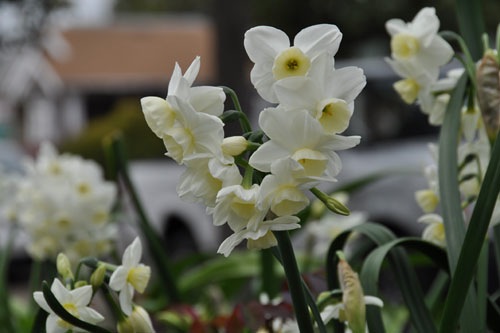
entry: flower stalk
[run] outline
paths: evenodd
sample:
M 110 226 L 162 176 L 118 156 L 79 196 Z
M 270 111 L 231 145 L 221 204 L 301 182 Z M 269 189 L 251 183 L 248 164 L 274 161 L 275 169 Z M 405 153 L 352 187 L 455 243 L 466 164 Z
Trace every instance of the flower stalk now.
M 302 281 L 289 235 L 287 231 L 276 231 L 274 233 L 278 243 L 278 246 L 282 261 L 290 292 L 298 325 L 300 332 L 313 332 L 313 328 L 311 318 L 309 314 L 309 309 L 306 302 L 305 293 L 304 289 L 302 285 Z

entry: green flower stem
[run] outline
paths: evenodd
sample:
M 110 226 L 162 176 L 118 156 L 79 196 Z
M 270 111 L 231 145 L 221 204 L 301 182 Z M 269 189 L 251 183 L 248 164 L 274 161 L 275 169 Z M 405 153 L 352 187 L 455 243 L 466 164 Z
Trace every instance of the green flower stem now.
M 493 233 L 493 241 L 495 258 L 497 270 L 497 275 L 500 280 L 500 223 L 497 222 L 499 221 L 491 221 L 494 223 L 498 223 L 494 225 L 492 229 Z
M 252 128 L 248 118 L 244 112 L 242 110 L 241 105 L 236 94 L 234 90 L 228 87 L 224 86 L 220 87 L 222 88 L 225 94 L 229 95 L 232 100 L 233 103 L 235 108 L 240 114 L 239 120 L 240 124 L 241 127 L 244 133 L 248 133 L 252 131 Z
M 171 273 L 170 263 L 163 247 L 161 241 L 156 232 L 151 225 L 150 221 L 144 209 L 128 171 L 127 160 L 125 156 L 124 145 L 122 136 L 117 133 L 108 138 L 107 146 L 112 152 L 118 172 L 131 198 L 132 203 L 139 216 L 139 225 L 144 235 L 148 239 L 147 244 L 155 264 L 159 276 L 160 286 L 163 290 L 165 295 L 169 297 L 170 301 L 177 303 L 181 299 L 176 282 Z
M 279 288 L 277 274 L 276 270 L 275 263 L 271 249 L 265 249 L 260 251 L 261 277 L 261 292 L 266 293 L 271 300 L 278 294 Z
M 475 63 L 467 45 L 462 37 L 456 33 L 451 31 L 444 31 L 440 33 L 442 37 L 455 40 L 459 45 L 464 55 L 465 59 L 463 64 L 467 72 L 470 79 L 474 84 L 474 88 L 476 86 Z
M 313 333 L 313 328 L 308 306 L 307 306 L 304 289 L 302 285 L 302 281 L 291 242 L 289 235 L 287 231 L 276 231 L 274 234 L 278 242 L 278 246 L 289 288 L 299 329 L 303 333 Z

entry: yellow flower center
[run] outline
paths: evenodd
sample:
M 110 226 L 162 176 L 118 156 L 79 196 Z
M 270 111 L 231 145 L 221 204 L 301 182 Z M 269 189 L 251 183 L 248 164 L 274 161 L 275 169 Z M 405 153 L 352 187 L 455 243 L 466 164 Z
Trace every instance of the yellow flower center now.
M 408 59 L 414 56 L 418 53 L 420 46 L 419 40 L 415 37 L 409 34 L 399 33 L 392 37 L 391 42 L 391 50 L 394 58 L 399 59 Z
M 254 215 L 255 211 L 255 203 L 251 202 L 244 201 L 238 198 L 235 198 L 231 205 L 231 209 L 239 216 L 246 219 L 249 219 Z
M 420 90 L 420 86 L 415 80 L 411 78 L 407 78 L 407 79 L 400 80 L 394 83 L 393 87 L 396 90 L 403 100 L 405 102 L 408 104 L 412 104 L 417 98 Z
M 331 133 L 340 133 L 346 129 L 348 125 L 350 119 L 351 113 L 349 109 L 348 104 L 344 100 L 333 98 L 322 102 L 319 107 L 320 112 L 318 112 L 316 117 L 324 128 L 326 132 Z
M 295 47 L 291 47 L 283 51 L 275 58 L 272 70 L 274 78 L 277 80 L 292 76 L 305 76 L 309 70 L 311 64 L 310 60 L 299 48 Z
M 77 185 L 77 190 L 79 194 L 84 195 L 90 193 L 91 189 L 90 185 L 84 182 L 81 183 Z
M 134 267 L 130 269 L 127 275 L 126 281 L 132 285 L 134 289 L 138 291 L 139 293 L 143 293 L 148 283 L 150 276 L 150 267 L 141 264 L 141 265 Z
M 305 176 L 321 176 L 325 170 L 327 162 L 327 158 L 322 153 L 307 148 L 303 148 L 295 152 L 291 157 L 303 166 Z

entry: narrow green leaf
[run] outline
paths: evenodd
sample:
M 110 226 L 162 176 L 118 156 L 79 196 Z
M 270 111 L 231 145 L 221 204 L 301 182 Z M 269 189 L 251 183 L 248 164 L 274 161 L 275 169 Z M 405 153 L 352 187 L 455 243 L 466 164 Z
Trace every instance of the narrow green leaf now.
M 60 318 L 74 326 L 84 329 L 90 332 L 101 333 L 111 333 L 111 332 L 103 328 L 89 323 L 81 320 L 73 316 L 61 305 L 57 299 L 53 294 L 50 289 L 49 285 L 44 281 L 42 285 L 42 291 L 45 299 L 47 303 L 50 307 Z
M 443 218 L 445 229 L 448 252 L 448 256 L 451 272 L 455 270 L 456 265 L 465 234 L 465 226 L 462 211 L 458 180 L 457 151 L 457 147 L 459 136 L 461 113 L 467 79 L 467 75 L 464 73 L 458 82 L 456 87 L 452 93 L 446 112 L 440 134 L 439 143 L 439 149 L 438 170 L 440 199 Z
M 482 10 L 482 1 L 478 0 L 456 0 L 456 11 L 460 33 L 469 47 L 473 59 L 477 61 L 482 56 L 482 35 L 486 30 Z
M 496 140 L 493 146 L 490 161 L 471 218 L 469 225 L 452 280 L 448 296 L 445 305 L 443 317 L 441 324 L 441 332 L 449 332 L 457 323 L 465 301 L 466 295 L 474 275 L 476 265 L 489 225 L 492 213 L 497 201 L 500 188 L 500 140 Z
M 259 271 L 259 259 L 256 252 L 246 252 L 242 253 L 233 253 L 230 257 L 226 258 L 221 256 L 211 259 L 196 267 L 183 273 L 182 277 L 179 281 L 179 287 L 182 293 L 192 290 L 196 290 L 210 284 L 223 282 L 223 281 L 235 279 L 255 277 Z
M 433 244 L 414 237 L 398 238 L 383 245 L 371 252 L 369 256 L 365 259 L 361 272 L 361 279 L 364 287 L 367 294 L 376 294 L 378 289 L 378 279 L 384 261 L 388 256 L 391 263 L 391 267 L 396 271 L 396 275 L 400 289 L 410 314 L 413 324 L 418 332 L 435 332 L 436 329 L 426 305 L 420 301 L 423 294 L 418 281 L 405 253 L 396 247 L 403 247 L 417 251 L 425 255 L 435 263 L 440 268 L 446 270 L 448 269 L 445 251 L 441 248 Z
M 413 325 L 422 332 L 432 332 L 436 330 L 430 314 L 425 304 L 423 293 L 420 287 L 414 271 L 410 265 L 406 252 L 402 249 L 396 249 L 390 253 L 391 268 L 394 272 L 402 294 L 406 304 L 414 310 L 410 313 Z M 350 233 L 354 231 L 361 233 L 366 236 L 376 244 L 380 246 L 386 243 L 393 242 L 399 242 L 391 231 L 383 226 L 371 223 L 366 223 L 355 227 L 340 234 L 331 244 L 327 256 L 327 282 L 330 290 L 338 289 L 338 281 L 334 274 L 337 263 L 334 253 L 343 247 Z M 401 242 L 408 242 L 407 247 L 415 243 L 418 248 L 423 247 L 424 249 L 419 251 L 435 251 L 430 255 L 442 266 L 447 267 L 444 251 L 419 239 L 405 240 Z M 375 332 L 385 332 L 379 309 L 370 306 L 367 310 L 367 321 L 369 326 L 369 330 Z M 363 288 L 366 282 L 369 285 L 376 285 L 375 277 L 366 275 L 362 280 Z M 373 289 L 367 289 L 366 294 L 370 293 Z
M 477 332 L 486 332 L 487 314 L 487 301 L 488 276 L 489 272 L 488 267 L 489 247 L 488 241 L 484 241 L 482 249 L 479 258 L 477 268 L 476 282 L 477 288 L 477 295 L 478 303 L 477 305 L 478 313 Z

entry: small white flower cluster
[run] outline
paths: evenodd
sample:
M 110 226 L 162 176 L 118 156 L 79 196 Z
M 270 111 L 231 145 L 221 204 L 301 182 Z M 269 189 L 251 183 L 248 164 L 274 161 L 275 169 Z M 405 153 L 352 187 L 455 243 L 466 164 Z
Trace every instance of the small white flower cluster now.
M 334 181 L 341 168 L 341 161 L 336 151 L 355 147 L 361 141 L 359 136 L 342 136 L 353 113 L 354 100 L 365 85 L 366 80 L 361 69 L 354 67 L 335 69 L 334 60 L 342 35 L 335 25 L 321 24 L 306 28 L 298 33 L 292 45 L 283 31 L 268 26 L 259 26 L 246 31 L 244 45 L 250 58 L 255 64 L 251 72 L 251 80 L 261 97 L 271 103 L 280 103 L 275 107 L 266 108 L 259 115 L 259 125 L 266 137 L 266 142 L 251 142 L 252 133 L 245 133 L 245 137 L 224 138 L 223 123 L 219 117 L 223 115 L 225 96 L 223 89 L 215 87 L 192 87 L 200 66 L 199 58 L 195 59 L 183 76 L 177 64 L 170 80 L 167 98 L 146 97 L 141 100 L 143 112 L 150 128 L 164 142 L 168 156 L 187 168 L 181 178 L 177 189 L 181 198 L 205 204 L 216 225 L 228 224 L 234 233 L 221 244 L 218 252 L 227 256 L 241 242 L 246 239 L 249 248 L 266 248 L 277 244 L 272 231 L 300 228 L 299 219 L 295 215 L 310 203 L 304 192 L 322 181 Z M 252 146 L 260 145 L 245 163 L 239 163 L 236 157 L 241 157 L 253 150 Z M 253 169 L 260 171 L 264 177 L 261 181 L 252 177 Z M 242 176 L 239 166 L 246 170 Z
M 48 259 L 54 259 L 59 252 L 65 252 L 73 263 L 86 256 L 98 256 L 108 253 L 111 248 L 111 243 L 115 233 L 115 228 L 110 222 L 110 212 L 116 197 L 116 189 L 114 184 L 104 180 L 101 168 L 93 161 L 85 160 L 78 156 L 63 154 L 59 155 L 55 148 L 47 142 L 42 144 L 36 160 L 27 162 L 25 166 L 26 175 L 19 177 L 16 194 L 10 209 L 10 217 L 17 221 L 30 238 L 26 248 L 30 255 L 39 260 Z
M 140 262 L 142 254 L 142 245 L 140 240 L 137 236 L 134 241 L 126 248 L 120 266 L 116 266 L 103 262 L 99 262 L 90 278 L 90 284 L 84 280 L 75 280 L 69 260 L 66 255 L 60 253 L 57 258 L 57 265 L 58 271 L 65 283 L 58 279 L 54 279 L 50 289 L 52 294 L 62 307 L 74 317 L 90 324 L 97 324 L 104 321 L 104 317 L 90 306 L 95 293 L 103 284 L 108 282 L 106 275 L 108 270 L 112 271 L 109 282 L 109 288 L 119 293 L 119 309 L 120 313 L 116 328 L 118 333 L 153 333 L 154 329 L 149 315 L 142 306 L 135 305 L 132 301 L 134 290 L 143 293 L 147 286 L 151 275 L 150 268 Z M 81 332 L 87 332 L 87 330 L 74 326 L 63 319 L 49 304 L 43 292 L 37 291 L 32 294 L 35 301 L 48 315 L 45 324 L 46 333 L 63 333 L 68 331 Z
M 393 84 L 395 89 L 406 103 L 411 104 L 417 101 L 423 112 L 429 116 L 429 122 L 434 125 L 441 125 L 444 113 L 450 97 L 449 92 L 455 86 L 458 79 L 463 72 L 463 68 L 450 71 L 446 78 L 438 79 L 440 67 L 449 62 L 454 53 L 452 48 L 442 37 L 437 34 L 440 24 L 434 8 L 427 7 L 419 11 L 412 22 L 406 23 L 400 19 L 392 19 L 386 22 L 386 28 L 391 37 L 391 58 L 386 59 L 390 66 L 402 79 Z
M 453 50 L 445 40 L 437 34 L 439 27 L 439 20 L 433 8 L 424 8 L 416 16 L 412 22 L 406 23 L 398 19 L 391 19 L 385 25 L 391 37 L 392 58 L 387 60 L 396 73 L 404 78 L 393 85 L 405 102 L 412 103 L 417 100 L 422 111 L 429 116 L 430 124 L 438 126 L 442 124 L 447 106 L 450 99 L 450 92 L 456 85 L 459 78 L 464 72 L 464 67 L 450 70 L 445 78 L 438 79 L 440 67 L 449 61 L 453 54 Z M 471 79 L 476 96 L 469 94 L 462 102 L 460 137 L 457 160 L 459 189 L 466 218 L 469 208 L 476 201 L 490 158 L 490 145 L 497 135 L 500 121 L 498 117 L 498 74 L 500 66 L 497 59 L 497 51 L 486 48 L 482 61 L 477 64 L 468 64 L 475 69 L 475 73 Z M 442 217 L 439 213 L 439 183 L 437 165 L 439 155 L 437 146 L 430 145 L 431 153 L 436 163 L 426 167 L 424 173 L 428 182 L 428 188 L 415 192 L 415 199 L 425 214 L 418 221 L 428 225 L 423 232 L 423 238 L 440 246 L 446 246 L 445 231 Z M 491 223 L 498 223 L 500 219 L 500 205 L 496 206 Z

